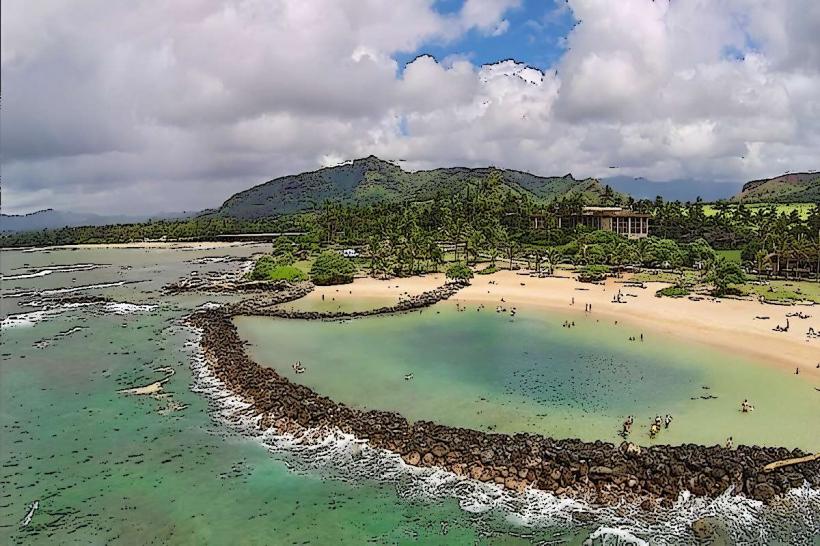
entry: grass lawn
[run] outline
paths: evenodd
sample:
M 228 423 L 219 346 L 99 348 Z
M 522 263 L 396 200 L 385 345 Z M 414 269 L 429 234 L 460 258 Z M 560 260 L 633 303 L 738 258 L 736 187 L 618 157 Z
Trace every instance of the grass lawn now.
M 292 265 L 296 267 L 304 272 L 309 272 L 316 258 L 312 257 L 305 260 L 301 260 L 295 261 Z
M 672 271 L 650 270 L 645 270 L 633 275 L 630 279 L 637 282 L 664 282 L 674 284 L 681 280 L 681 275 L 685 284 L 690 285 L 694 285 L 698 283 L 700 276 L 700 272 L 692 270 Z
M 788 203 L 780 204 L 758 203 L 744 205 L 748 209 L 754 211 L 761 208 L 765 208 L 771 205 L 774 205 L 778 214 L 783 213 L 790 214 L 793 210 L 797 210 L 802 219 L 806 219 L 813 208 L 817 206 L 815 203 Z M 704 214 L 707 216 L 712 216 L 717 214 L 718 212 L 717 208 L 711 204 L 706 204 L 704 207 Z
M 796 301 L 813 301 L 820 304 L 820 283 L 812 281 L 796 281 L 774 280 L 768 282 L 768 285 L 745 284 L 736 286 L 743 294 L 761 297 L 767 301 L 789 302 Z

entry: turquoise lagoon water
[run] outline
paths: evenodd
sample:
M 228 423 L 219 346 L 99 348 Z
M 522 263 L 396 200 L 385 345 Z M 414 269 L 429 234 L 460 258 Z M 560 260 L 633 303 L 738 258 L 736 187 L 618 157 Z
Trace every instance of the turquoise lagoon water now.
M 644 331 L 644 342 L 639 341 L 641 332 L 628 325 L 600 322 L 594 314 L 584 317 L 531 310 L 511 315 L 471 306 L 457 311 L 458 303 L 446 302 L 423 312 L 386 318 L 378 317 L 342 322 L 309 322 L 257 317 L 239 317 L 235 320 L 255 359 L 331 398 L 362 408 L 395 410 L 409 418 L 509 433 L 525 431 L 554 436 L 619 442 L 620 425 L 628 415 L 635 415 L 636 427 L 630 439 L 642 444 L 681 443 L 723 444 L 730 435 L 739 443 L 820 449 L 820 398 L 810 382 L 770 366 L 703 346 L 686 344 Z M 649 424 L 656 415 L 672 414 L 673 424 L 652 441 L 648 434 Z M 739 411 L 742 400 L 752 400 L 757 410 L 747 415 Z M 308 372 L 296 376 L 289 364 L 300 360 Z M 572 329 L 562 326 L 567 321 L 576 321 Z
M 742 499 L 684 500 L 672 511 L 647 516 L 631 508 L 599 509 L 537 493 L 513 496 L 437 473 L 408 470 L 391 458 L 365 450 L 365 457 L 353 461 L 349 453 L 350 438 L 331 439 L 318 446 L 300 446 L 282 438 L 256 436 L 222 418 L 219 403 L 198 376 L 195 333 L 178 326 L 179 317 L 214 297 L 161 295 L 162 286 L 195 269 L 201 273 L 226 267 L 220 256 L 245 256 L 265 248 L 250 246 L 210 250 L 94 250 L 2 251 L 2 359 L 0 363 L 0 481 L 0 542 L 7 544 L 296 544 L 458 544 L 581 543 L 592 535 L 596 544 L 632 536 L 658 544 L 686 542 L 688 522 L 707 514 L 722 516 L 733 540 L 813 543 L 820 502 L 815 491 L 797 490 L 791 504 L 769 509 Z M 648 339 L 639 351 L 619 341 L 625 331 L 616 330 L 610 344 L 595 347 L 576 340 L 584 355 L 574 366 L 601 364 L 601 372 L 570 370 L 556 382 L 569 350 L 557 343 L 564 336 L 583 336 L 586 326 L 567 331 L 539 317 L 517 318 L 515 324 L 489 313 L 468 316 L 443 305 L 440 312 L 337 324 L 272 321 L 242 325 L 243 335 L 258 330 L 277 340 L 277 357 L 258 342 L 252 351 L 286 373 L 291 359 L 300 358 L 309 368 L 300 380 L 352 402 L 406 411 L 412 418 L 433 418 L 480 427 L 608 438 L 620 414 L 670 411 L 679 416 L 668 435 L 683 434 L 688 420 L 685 396 L 707 380 L 720 396 L 703 404 L 730 399 L 719 379 L 683 362 L 645 381 L 638 381 L 657 347 Z M 102 295 L 130 305 L 96 305 L 50 308 L 37 303 L 43 294 Z M 163 378 L 173 369 L 162 396 L 129 396 L 117 392 Z M 348 385 L 363 368 L 375 387 L 363 392 Z M 554 353 L 543 346 L 543 328 L 555 328 Z M 781 432 L 788 444 L 812 444 L 797 433 Z M 39 503 L 27 526 L 20 525 L 35 500 Z M 442 384 L 449 385 L 450 406 L 441 402 Z M 609 335 L 610 327 L 591 327 L 597 337 Z M 393 397 L 379 395 L 384 385 L 393 385 Z M 423 387 L 430 392 L 407 396 L 406 391 Z M 415 379 L 406 383 L 401 376 L 411 371 Z M 633 400 L 643 401 L 646 412 L 639 411 Z M 484 358 L 465 369 L 477 354 Z M 619 387 L 624 395 L 606 396 Z M 349 366 L 343 374 L 333 367 Z

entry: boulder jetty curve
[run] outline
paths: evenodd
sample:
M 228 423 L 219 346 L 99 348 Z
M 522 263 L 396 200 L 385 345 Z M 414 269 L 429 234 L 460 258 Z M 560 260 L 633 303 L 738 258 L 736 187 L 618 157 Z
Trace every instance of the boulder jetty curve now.
M 420 421 L 412 423 L 397 413 L 377 410 L 363 411 L 334 401 L 288 379 L 248 358 L 231 317 L 238 315 L 260 315 L 304 319 L 336 319 L 392 312 L 407 312 L 450 297 L 460 286 L 448 285 L 390 307 L 359 313 L 309 313 L 281 311 L 267 302 L 257 305 L 248 300 L 226 307 L 196 311 L 185 322 L 201 332 L 201 347 L 207 367 L 229 390 L 247 402 L 263 429 L 273 427 L 281 432 L 296 433 L 316 429 L 337 429 L 368 441 L 371 446 L 399 454 L 407 464 L 422 467 L 438 467 L 459 475 L 520 491 L 530 487 L 605 504 L 618 504 L 629 498 L 650 506 L 657 501 L 671 503 L 684 491 L 713 498 L 731 489 L 733 493 L 768 502 L 805 483 L 820 488 L 820 461 L 814 460 L 768 470 L 763 468 L 775 462 L 807 456 L 803 451 L 775 447 L 741 446 L 731 450 L 718 446 L 691 445 L 641 447 L 625 442 L 618 446 L 603 441 L 587 442 L 575 439 L 555 439 L 533 434 L 496 434 Z M 289 301 L 309 291 L 308 286 L 281 293 L 276 301 Z

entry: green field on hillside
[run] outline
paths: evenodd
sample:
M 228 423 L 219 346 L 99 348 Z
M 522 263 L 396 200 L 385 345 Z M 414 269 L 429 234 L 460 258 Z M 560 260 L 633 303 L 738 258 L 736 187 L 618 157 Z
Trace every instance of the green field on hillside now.
M 792 210 L 797 210 L 802 219 L 806 219 L 813 208 L 817 206 L 815 203 L 787 203 L 783 204 L 765 203 L 744 204 L 747 209 L 754 211 L 762 208 L 766 208 L 772 206 L 776 208 L 778 214 L 782 213 L 791 214 Z M 707 203 L 704 207 L 704 214 L 707 216 L 713 216 L 718 213 L 718 209 L 716 205 Z M 729 207 L 733 208 L 738 205 L 730 204 Z

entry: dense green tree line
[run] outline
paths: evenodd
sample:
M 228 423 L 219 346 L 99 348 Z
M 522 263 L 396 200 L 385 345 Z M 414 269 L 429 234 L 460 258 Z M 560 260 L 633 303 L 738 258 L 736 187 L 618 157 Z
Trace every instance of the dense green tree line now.
M 538 269 L 553 267 L 560 260 L 583 264 L 676 266 L 704 263 L 712 258 L 705 249 L 739 249 L 748 268 L 779 276 L 794 274 L 818 274 L 820 267 L 820 214 L 816 206 L 804 220 L 797 212 L 781 213 L 775 206 L 752 209 L 743 205 L 717 204 L 715 214 L 707 214 L 703 202 L 686 203 L 631 199 L 623 205 L 652 214 L 650 229 L 652 237 L 635 243 L 611 234 L 590 233 L 584 228 L 558 229 L 558 217 L 580 212 L 585 203 L 581 195 L 544 204 L 501 183 L 496 174 L 466 184 L 461 193 L 451 194 L 442 193 L 430 201 L 406 203 L 346 204 L 326 202 L 305 213 L 274 218 L 245 220 L 209 215 L 187 220 L 93 227 L 80 227 L 1 235 L 2 246 L 31 246 L 169 239 L 174 240 L 206 239 L 223 234 L 299 231 L 308 233 L 299 239 L 302 246 L 313 250 L 326 244 L 358 246 L 369 258 L 372 271 L 403 275 L 438 269 L 448 252 L 457 261 L 473 262 L 502 260 L 511 268 L 516 260 L 525 260 Z M 540 218 L 537 228 L 533 222 L 534 216 Z
M 0 244 L 4 247 L 39 246 L 48 246 L 74 244 L 121 243 L 148 240 L 159 240 L 163 238 L 170 240 L 193 240 L 206 239 L 225 234 L 258 233 L 306 229 L 300 216 L 281 218 L 267 218 L 251 220 L 243 220 L 214 216 L 205 216 L 186 220 L 148 222 L 144 223 L 73 227 L 14 233 L 3 233 L 0 237 Z

